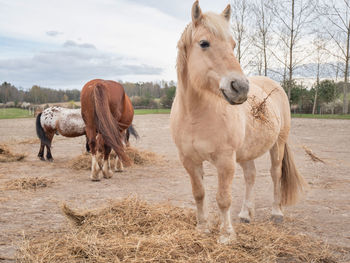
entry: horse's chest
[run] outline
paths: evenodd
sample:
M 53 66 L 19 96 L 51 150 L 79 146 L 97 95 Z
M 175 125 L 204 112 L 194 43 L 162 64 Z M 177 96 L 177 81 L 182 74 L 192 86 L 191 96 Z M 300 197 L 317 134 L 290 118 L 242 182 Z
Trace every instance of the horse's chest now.
M 214 153 L 222 146 L 224 141 L 227 141 L 227 135 L 221 134 L 217 127 L 213 126 L 206 125 L 202 126 L 199 124 L 189 124 L 183 131 L 180 135 L 181 151 L 185 156 L 189 156 L 194 159 L 202 160 L 206 160 L 210 161 Z M 225 145 L 230 145 L 226 143 Z

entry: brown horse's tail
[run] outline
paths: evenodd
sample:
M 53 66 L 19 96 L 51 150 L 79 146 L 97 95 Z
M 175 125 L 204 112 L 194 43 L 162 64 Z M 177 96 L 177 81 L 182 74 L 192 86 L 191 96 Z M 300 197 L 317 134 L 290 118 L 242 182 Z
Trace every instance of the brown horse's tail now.
M 95 122 L 97 129 L 97 131 L 101 134 L 103 139 L 105 143 L 113 149 L 121 160 L 126 164 L 130 164 L 130 161 L 126 154 L 124 150 L 123 140 L 123 136 L 120 131 L 117 119 L 112 115 L 111 111 L 109 106 L 108 97 L 105 90 L 105 86 L 101 84 L 97 84 L 95 87 L 93 92 L 95 105 Z
M 296 203 L 301 195 L 306 191 L 307 185 L 303 178 L 298 171 L 296 167 L 292 153 L 287 143 L 285 145 L 284 154 L 282 162 L 281 190 L 281 204 L 285 206 L 288 205 L 292 205 Z

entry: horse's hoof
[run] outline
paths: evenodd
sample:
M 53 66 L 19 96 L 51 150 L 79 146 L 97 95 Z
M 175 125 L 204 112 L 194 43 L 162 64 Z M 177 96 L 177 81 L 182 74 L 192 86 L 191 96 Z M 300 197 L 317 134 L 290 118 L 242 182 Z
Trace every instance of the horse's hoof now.
M 107 179 L 108 179 L 112 178 L 113 174 L 114 173 L 110 170 L 107 172 L 103 172 L 103 177 Z
M 246 218 L 240 218 L 240 222 L 243 223 L 250 223 L 250 219 Z
M 237 242 L 237 238 L 235 233 L 233 232 L 234 233 L 226 234 L 221 234 L 218 239 L 217 242 L 220 244 L 227 245 L 232 244 L 236 242 Z
M 44 157 L 40 157 L 38 158 L 42 161 L 46 161 Z
M 199 233 L 206 234 L 210 234 L 210 231 L 207 224 L 197 224 L 196 229 Z
M 281 224 L 283 221 L 283 216 L 281 215 L 272 215 L 271 217 L 271 221 L 276 224 Z
M 91 174 L 90 177 L 92 181 L 96 182 L 101 180 L 98 174 L 97 172 L 97 174 L 93 175 L 95 174 Z
M 52 158 L 48 158 L 47 161 L 52 162 L 55 160 Z
M 98 182 L 102 179 L 98 178 L 91 178 L 91 181 L 96 182 Z
M 118 169 L 116 169 L 115 172 L 122 173 L 120 172 L 124 172 L 124 170 Z

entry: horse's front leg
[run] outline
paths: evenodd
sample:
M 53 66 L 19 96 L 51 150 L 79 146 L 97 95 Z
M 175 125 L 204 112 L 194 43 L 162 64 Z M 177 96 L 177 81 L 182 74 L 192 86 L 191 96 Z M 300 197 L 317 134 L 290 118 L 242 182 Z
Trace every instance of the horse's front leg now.
M 104 178 L 110 179 L 113 175 L 113 172 L 110 167 L 110 161 L 109 156 L 112 148 L 105 144 L 104 147 L 104 159 L 103 166 L 102 170 Z
M 200 232 L 209 233 L 209 230 L 207 220 L 207 216 L 205 202 L 205 190 L 203 184 L 203 176 L 204 174 L 203 169 L 202 162 L 194 162 L 191 158 L 185 157 L 181 157 L 181 160 L 186 170 L 190 176 L 192 188 L 192 192 L 196 203 L 197 209 L 197 228 Z
M 243 169 L 246 187 L 244 200 L 242 206 L 240 213 L 239 212 L 240 221 L 245 223 L 249 223 L 254 216 L 254 186 L 256 175 L 256 170 L 254 162 L 254 160 L 249 161 L 245 162 L 240 163 L 240 164 Z
M 218 189 L 216 197 L 217 202 L 220 212 L 221 217 L 220 236 L 218 240 L 219 243 L 227 244 L 232 242 L 236 240 L 236 235 L 232 225 L 231 220 L 230 210 L 232 198 L 231 194 L 232 188 L 232 183 L 234 174 L 235 166 L 235 153 L 219 153 L 217 158 L 214 162 L 218 172 Z

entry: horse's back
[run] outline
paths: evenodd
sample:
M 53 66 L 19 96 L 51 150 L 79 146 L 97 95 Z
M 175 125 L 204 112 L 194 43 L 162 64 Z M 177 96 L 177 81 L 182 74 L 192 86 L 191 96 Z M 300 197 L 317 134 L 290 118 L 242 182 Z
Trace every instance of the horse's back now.
M 89 122 L 87 115 L 94 117 L 94 113 L 92 112 L 94 108 L 94 89 L 98 86 L 103 89 L 107 96 L 108 100 L 109 108 L 113 116 L 117 118 L 120 123 L 122 127 L 120 128 L 126 128 L 132 123 L 134 112 L 132 104 L 123 87 L 120 83 L 112 80 L 95 79 L 86 83 L 83 88 L 81 93 L 82 109 L 82 115 L 85 122 Z M 93 119 L 91 122 L 94 123 Z

